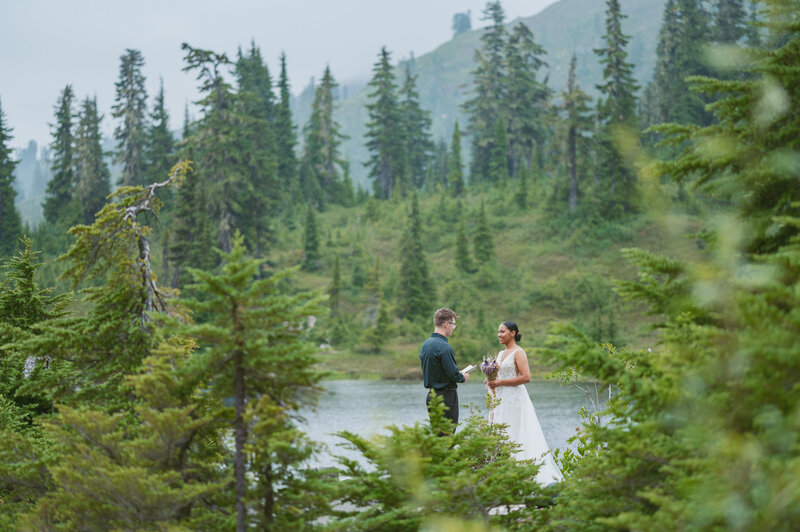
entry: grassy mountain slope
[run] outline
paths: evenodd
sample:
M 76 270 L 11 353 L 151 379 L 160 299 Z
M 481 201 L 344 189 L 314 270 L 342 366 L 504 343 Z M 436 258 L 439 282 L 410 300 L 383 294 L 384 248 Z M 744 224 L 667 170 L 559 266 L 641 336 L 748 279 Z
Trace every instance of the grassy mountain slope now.
M 577 73 L 580 86 L 591 95 L 595 93 L 595 85 L 601 80 L 602 70 L 593 49 L 600 46 L 604 32 L 605 2 L 598 0 L 560 0 L 536 15 L 509 22 L 509 29 L 520 20 L 530 26 L 537 40 L 548 52 L 546 59 L 550 67 L 545 74 L 549 78 L 548 85 L 557 92 L 564 88 L 571 54 L 575 52 L 578 59 Z M 419 76 L 417 81 L 422 107 L 430 111 L 433 120 L 432 132 L 435 139 L 443 137 L 449 141 L 455 119 L 459 120 L 463 128 L 467 121 L 459 110 L 461 104 L 469 97 L 471 72 L 474 68 L 474 50 L 480 46 L 481 29 L 461 34 L 433 51 L 415 59 L 414 70 Z M 623 29 L 631 38 L 628 49 L 630 61 L 636 65 L 635 76 L 641 84 L 650 79 L 655 61 L 655 49 L 665 0 L 622 0 L 622 10 L 628 17 L 623 24 Z M 342 127 L 342 132 L 350 137 L 343 145 L 343 152 L 352 163 L 351 169 L 354 182 L 364 185 L 368 182 L 367 172 L 362 163 L 369 158 L 363 140 L 367 118 L 366 107 L 369 90 L 365 89 L 339 102 L 336 118 Z M 309 116 L 307 111 L 298 108 L 297 119 Z M 404 64 L 400 63 L 397 75 L 402 75 Z
M 652 346 L 655 339 L 643 307 L 621 300 L 613 290 L 615 279 L 634 280 L 637 269 L 620 254 L 621 248 L 636 247 L 684 259 L 700 253 L 685 236 L 696 222 L 684 215 L 671 213 L 658 216 L 642 216 L 619 224 L 576 221 L 548 210 L 546 201 L 524 210 L 515 204 L 512 189 L 495 189 L 456 200 L 434 191 L 419 198 L 425 236 L 423 242 L 436 292 L 431 298 L 433 308 L 451 306 L 461 317 L 453 342 L 460 363 L 477 362 L 486 352 L 497 352 L 496 327 L 507 318 L 519 323 L 523 336 L 522 345 L 529 350 L 543 344 L 550 321 L 574 323 L 598 340 L 640 347 Z M 369 202 L 350 208 L 333 207 L 319 216 L 322 264 L 318 272 L 300 272 L 298 282 L 302 288 L 329 288 L 334 258 L 339 257 L 342 275 L 340 342 L 333 341 L 332 318 L 322 316 L 315 329 L 319 344 L 334 343 L 333 347 L 322 351 L 323 367 L 338 376 L 353 377 L 415 378 L 419 370 L 417 356 L 420 342 L 431 332 L 431 323 L 414 324 L 394 318 L 399 296 L 400 241 L 407 221 L 409 201 Z M 456 237 L 459 223 L 464 222 L 471 245 L 481 201 L 485 204 L 495 242 L 496 260 L 476 273 L 463 274 L 455 266 Z M 270 261 L 283 267 L 302 262 L 302 214 L 298 214 L 294 227 L 280 232 Z M 364 288 L 364 275 L 373 267 L 376 257 L 380 258 L 382 295 L 393 318 L 390 326 L 373 332 L 377 307 Z M 377 333 L 386 341 L 381 352 L 377 352 L 368 345 L 372 333 Z M 532 355 L 531 362 L 535 372 L 547 371 Z

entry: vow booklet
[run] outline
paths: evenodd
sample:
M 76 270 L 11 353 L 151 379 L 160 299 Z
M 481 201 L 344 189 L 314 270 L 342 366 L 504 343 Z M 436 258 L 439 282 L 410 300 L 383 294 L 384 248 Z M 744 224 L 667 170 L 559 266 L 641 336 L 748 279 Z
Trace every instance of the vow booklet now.
M 462 374 L 464 372 L 469 373 L 478 367 L 475 365 L 470 365 L 461 370 Z

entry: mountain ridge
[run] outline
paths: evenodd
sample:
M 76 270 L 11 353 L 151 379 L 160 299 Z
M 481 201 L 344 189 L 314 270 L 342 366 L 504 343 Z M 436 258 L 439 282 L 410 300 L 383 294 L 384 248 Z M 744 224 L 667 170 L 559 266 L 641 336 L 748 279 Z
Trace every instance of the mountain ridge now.
M 506 24 L 509 29 L 521 21 L 531 27 L 536 41 L 548 51 L 544 59 L 550 65 L 544 70 L 542 78 L 547 77 L 549 87 L 558 94 L 564 87 L 571 55 L 574 51 L 578 59 L 577 74 L 579 85 L 588 94 L 596 96 L 596 85 L 602 78 L 602 68 L 593 50 L 600 46 L 604 30 L 606 3 L 598 0 L 559 0 L 532 16 L 514 19 Z M 485 27 L 460 34 L 429 52 L 413 59 L 421 106 L 431 112 L 433 140 L 444 138 L 449 142 L 455 120 L 459 120 L 463 131 L 467 119 L 460 110 L 460 105 L 469 97 L 471 73 L 475 66 L 473 53 L 480 45 L 480 39 Z M 634 77 L 642 86 L 651 78 L 655 60 L 655 51 L 665 0 L 625 0 L 622 6 L 623 12 L 627 17 L 623 22 L 623 32 L 631 37 L 628 48 L 629 61 L 634 63 Z M 349 137 L 342 144 L 342 153 L 351 163 L 351 177 L 355 183 L 365 187 L 369 186 L 368 172 L 363 163 L 369 157 L 363 141 L 368 114 L 365 106 L 368 100 L 369 87 L 365 87 L 348 98 L 340 100 L 335 113 L 335 118 L 341 126 L 341 132 Z M 297 101 L 296 118 L 302 126 L 310 112 L 310 102 L 307 97 L 303 104 Z M 398 61 L 396 69 L 399 84 L 407 60 Z M 469 152 L 464 153 L 466 163 Z M 468 149 L 466 137 L 464 148 Z

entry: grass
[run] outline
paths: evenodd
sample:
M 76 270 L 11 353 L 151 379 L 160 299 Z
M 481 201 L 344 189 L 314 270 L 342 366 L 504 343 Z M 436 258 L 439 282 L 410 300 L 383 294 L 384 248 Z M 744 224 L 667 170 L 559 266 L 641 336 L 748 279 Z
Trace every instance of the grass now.
M 597 325 L 596 339 L 643 349 L 653 345 L 655 338 L 648 326 L 652 321 L 641 305 L 623 301 L 613 291 L 614 279 L 634 280 L 638 272 L 620 253 L 622 248 L 635 247 L 687 260 L 700 252 L 688 236 L 699 227 L 699 220 L 675 211 L 656 216 L 641 214 L 619 223 L 582 224 L 563 215 L 559 221 L 544 206 L 521 209 L 513 202 L 513 194 L 495 190 L 470 194 L 458 200 L 434 193 L 419 198 L 424 230 L 424 246 L 431 276 L 438 290 L 432 307 L 450 306 L 460 314 L 459 328 L 452 341 L 460 365 L 480 360 L 483 354 L 497 351 L 495 332 L 498 323 L 509 318 L 520 324 L 524 345 L 531 355 L 532 372 L 540 377 L 550 369 L 537 362 L 532 349 L 543 344 L 551 322 L 573 322 L 585 330 Z M 334 257 L 339 256 L 342 274 L 341 320 L 346 323 L 347 339 L 319 352 L 319 368 L 330 378 L 420 379 L 418 348 L 432 329 L 432 324 L 410 324 L 394 318 L 390 328 L 379 332 L 385 342 L 380 351 L 370 350 L 365 339 L 373 323 L 376 307 L 357 282 L 355 271 L 369 272 L 378 256 L 381 266 L 382 295 L 393 317 L 398 298 L 400 240 L 407 222 L 408 201 L 393 200 L 378 204 L 377 216 L 370 220 L 367 204 L 350 207 L 331 207 L 319 216 L 323 259 L 319 272 L 299 272 L 295 282 L 299 289 L 327 289 Z M 454 265 L 457 225 L 463 220 L 471 243 L 481 202 L 485 204 L 494 238 L 496 256 L 484 279 L 479 274 L 463 274 Z M 294 230 L 281 232 L 269 260 L 283 267 L 298 264 L 302 258 L 302 217 L 298 215 Z M 313 334 L 320 344 L 330 343 L 332 318 L 321 317 Z M 614 337 L 604 336 L 602 321 L 611 319 Z

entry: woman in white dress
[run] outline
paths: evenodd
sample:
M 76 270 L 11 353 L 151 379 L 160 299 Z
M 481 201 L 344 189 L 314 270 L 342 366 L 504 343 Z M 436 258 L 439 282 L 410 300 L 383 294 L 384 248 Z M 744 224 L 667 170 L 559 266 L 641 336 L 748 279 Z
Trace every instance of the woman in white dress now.
M 497 355 L 499 370 L 496 379 L 487 383 L 500 401 L 493 411 L 493 423 L 506 423 L 508 436 L 522 446 L 515 457 L 519 460 L 532 459 L 541 466 L 535 478 L 539 484 L 546 485 L 563 480 L 563 476 L 554 459 L 543 433 L 532 402 L 524 384 L 530 381 L 530 372 L 526 352 L 516 344 L 522 338 L 517 325 L 511 321 L 504 321 L 498 328 L 498 340 L 506 348 Z

